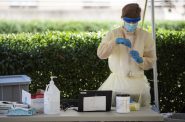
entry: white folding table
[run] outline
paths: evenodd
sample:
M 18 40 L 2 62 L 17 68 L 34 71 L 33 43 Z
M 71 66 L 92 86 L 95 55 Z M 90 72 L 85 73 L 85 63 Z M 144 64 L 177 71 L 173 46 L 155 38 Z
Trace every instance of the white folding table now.
M 70 109 L 69 109 L 66 111 L 61 111 L 61 113 L 57 115 L 47 115 L 43 114 L 31 116 L 10 116 L 0 115 L 0 122 L 51 122 L 58 121 L 56 122 L 69 121 L 108 121 L 162 121 L 164 120 L 162 115 L 158 113 L 151 110 L 152 109 L 141 108 L 141 110 L 139 111 L 133 111 L 129 113 L 123 114 L 116 113 L 114 109 L 111 110 L 113 111 L 107 112 L 78 112 L 74 110 Z

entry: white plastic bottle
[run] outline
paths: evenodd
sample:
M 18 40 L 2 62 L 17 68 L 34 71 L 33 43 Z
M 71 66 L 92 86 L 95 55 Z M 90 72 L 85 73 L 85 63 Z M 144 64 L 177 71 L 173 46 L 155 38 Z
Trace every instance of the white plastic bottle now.
M 52 76 L 50 77 L 51 79 L 50 83 L 46 86 L 46 89 L 44 93 L 44 113 L 47 114 L 59 114 L 60 112 L 60 93 L 59 89 L 55 86 L 53 79 L 53 78 L 57 78 L 56 76 Z

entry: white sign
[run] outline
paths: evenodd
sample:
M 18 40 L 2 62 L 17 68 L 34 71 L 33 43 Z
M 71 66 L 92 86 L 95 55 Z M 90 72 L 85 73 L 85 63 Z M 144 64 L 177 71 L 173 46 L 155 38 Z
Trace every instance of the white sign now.
M 106 96 L 94 96 L 92 97 L 84 97 L 83 104 L 83 111 L 105 111 L 106 109 Z

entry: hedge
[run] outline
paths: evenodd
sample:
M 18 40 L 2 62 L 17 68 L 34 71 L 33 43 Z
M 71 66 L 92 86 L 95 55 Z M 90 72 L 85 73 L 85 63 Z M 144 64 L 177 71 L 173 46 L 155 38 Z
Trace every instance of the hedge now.
M 35 20 L 29 21 L 18 21 L 4 20 L 0 20 L 0 32 L 1 34 L 6 33 L 13 33 L 30 32 L 34 33 L 48 31 L 46 30 L 55 31 L 70 31 L 77 32 L 81 31 L 96 32 L 104 30 L 105 31 L 110 30 L 116 27 L 121 25 L 122 24 L 121 20 L 120 22 L 108 21 L 48 21 Z M 173 30 L 179 30 L 177 31 L 185 30 L 185 22 L 183 21 L 163 21 L 159 22 L 156 22 L 156 25 L 157 29 L 164 28 L 162 29 Z M 145 23 L 145 27 L 151 26 L 151 23 L 147 22 Z
M 2 34 L 9 33 L 13 33 L 30 32 L 34 33 L 39 32 L 44 32 L 48 30 L 53 31 L 70 31 L 77 32 L 82 31 L 95 32 L 99 31 L 112 29 L 114 26 L 112 25 L 116 25 L 118 24 L 117 22 L 105 21 L 48 21 L 35 20 L 29 21 L 18 21 L 4 20 L 0 20 L 0 33 Z
M 32 78 L 32 83 L 30 86 L 30 92 L 34 93 L 38 89 L 45 89 L 46 84 L 50 81 L 50 75 L 54 75 L 59 77 L 55 81 L 56 85 L 61 91 L 61 96 L 64 98 L 77 98 L 78 94 L 80 90 L 90 90 L 97 89 L 104 81 L 110 73 L 107 62 L 107 60 L 99 60 L 96 54 L 96 50 L 99 44 L 102 37 L 105 33 L 103 32 L 87 32 L 83 33 L 61 32 L 57 31 L 51 32 L 50 30 L 46 32 L 33 34 L 29 33 L 13 34 L 0 34 L 0 75 L 26 74 Z M 158 68 L 159 91 L 160 101 L 161 112 L 170 112 L 174 111 L 179 112 L 185 104 L 185 69 L 184 65 L 185 55 L 185 32 L 169 31 L 159 30 L 157 33 L 157 50 L 158 62 L 157 60 Z M 146 72 L 148 79 L 152 79 L 152 70 Z M 153 87 L 153 81 L 149 81 L 151 84 L 152 89 Z
M 156 28 L 160 29 L 158 28 L 162 29 L 171 30 L 181 31 L 185 31 L 185 21 L 158 21 L 156 25 Z

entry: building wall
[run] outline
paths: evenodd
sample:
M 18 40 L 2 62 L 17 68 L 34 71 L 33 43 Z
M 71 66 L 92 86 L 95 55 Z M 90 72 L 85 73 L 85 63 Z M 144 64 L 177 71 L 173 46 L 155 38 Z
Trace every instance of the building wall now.
M 24 19 L 28 20 L 33 19 L 53 19 L 74 20 L 82 20 L 86 19 L 90 20 L 94 19 L 95 20 L 99 19 L 102 20 L 113 20 L 120 21 L 120 16 L 122 7 L 127 4 L 130 3 L 135 2 L 139 3 L 143 10 L 144 4 L 143 0 L 0 0 L 0 19 Z M 169 4 L 170 3 L 164 3 L 164 0 L 155 0 L 155 5 L 156 19 L 162 20 L 166 19 L 179 20 L 185 20 L 185 7 L 185 1 L 183 0 L 171 0 L 174 1 Z M 148 2 L 148 6 L 146 14 L 146 19 L 150 20 L 150 14 L 151 16 L 150 7 L 150 0 Z M 172 8 L 170 13 L 169 11 L 169 6 L 173 4 L 176 6 Z

